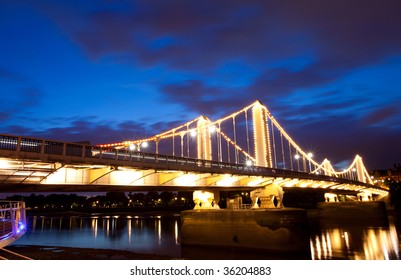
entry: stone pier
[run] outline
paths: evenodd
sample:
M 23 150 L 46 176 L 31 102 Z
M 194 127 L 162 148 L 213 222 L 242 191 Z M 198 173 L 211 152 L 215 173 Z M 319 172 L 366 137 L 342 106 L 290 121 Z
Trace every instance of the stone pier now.
M 306 214 L 306 210 L 294 208 L 284 208 L 276 209 L 231 210 L 190 210 L 181 212 L 182 226 L 182 231 L 181 241 L 183 245 L 191 245 L 221 247 L 230 247 L 240 249 L 252 249 L 260 251 L 297 252 L 308 250 L 309 246 L 308 237 L 305 236 L 307 219 Z

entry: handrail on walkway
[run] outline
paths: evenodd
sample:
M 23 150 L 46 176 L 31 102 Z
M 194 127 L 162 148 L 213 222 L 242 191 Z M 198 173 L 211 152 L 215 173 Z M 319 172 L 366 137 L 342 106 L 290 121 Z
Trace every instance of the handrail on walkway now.
M 25 206 L 25 202 L 17 201 L 10 201 L 0 200 L 0 248 L 6 246 L 17 239 L 21 236 L 26 232 L 26 221 Z

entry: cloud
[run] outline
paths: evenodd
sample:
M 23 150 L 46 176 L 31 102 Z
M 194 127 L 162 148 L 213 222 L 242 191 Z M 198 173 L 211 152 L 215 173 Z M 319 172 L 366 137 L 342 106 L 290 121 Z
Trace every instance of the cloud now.
M 395 119 L 399 121 L 400 120 L 399 113 L 399 106 L 390 105 L 382 108 L 380 108 L 372 112 L 363 118 L 361 122 L 363 125 L 370 126 L 374 126 L 372 127 L 379 125 L 383 123 L 387 123 L 390 121 Z M 401 127 L 398 121 L 397 129 Z
M 264 94 L 268 100 L 272 101 L 277 98 L 287 96 L 295 91 L 325 84 L 336 78 L 334 77 L 326 76 L 320 71 L 322 70 L 315 67 L 309 67 L 297 72 L 284 68 L 270 69 L 256 79 L 249 89 L 250 91 L 260 95 Z
M 2 80 L 10 82 L 17 82 L 24 81 L 25 79 L 24 77 L 12 71 L 5 69 L 0 68 L 0 80 Z
M 0 109 L 0 121 L 2 121 L 2 122 L 10 118 L 11 114 L 10 112 L 2 112 Z
M 44 95 L 44 92 L 32 83 L 28 78 L 21 74 L 17 72 L 10 70 L 6 68 L 0 68 L 0 104 L 2 105 L 0 108 L 0 120 L 3 122 L 7 121 L 20 114 L 30 110 L 32 108 L 36 107 L 41 101 Z
M 392 164 L 400 161 L 401 155 L 401 150 L 393 148 L 399 146 L 398 142 L 401 136 L 401 131 L 388 129 L 384 127 L 374 128 L 367 128 L 360 125 L 359 119 L 354 119 L 351 113 L 346 116 L 339 118 L 335 116 L 329 117 L 310 123 L 299 122 L 297 125 L 288 125 L 282 124 L 284 129 L 303 149 L 312 151 L 318 159 L 322 160 L 327 157 L 333 164 L 339 164 L 345 160 L 352 161 L 356 154 L 362 156 L 365 164 L 369 170 L 390 168 Z
M 162 72 L 176 71 L 177 75 L 192 74 L 192 78 L 175 82 L 165 81 L 160 85 L 162 92 L 173 98 L 169 102 L 181 104 L 200 113 L 210 114 L 243 106 L 256 99 L 275 103 L 301 89 L 311 89 L 337 81 L 352 71 L 377 63 L 401 52 L 401 18 L 398 14 L 401 4 L 399 0 L 387 0 L 384 5 L 380 0 L 322 1 L 317 0 L 249 1 L 166 1 L 147 1 L 140 0 L 116 3 L 107 1 L 82 6 L 80 2 L 70 2 L 62 6 L 56 6 L 51 2 L 38 6 L 93 59 L 110 58 L 122 63 L 148 68 L 161 66 Z M 242 87 L 232 88 L 235 77 L 225 81 L 227 74 L 220 70 L 234 61 L 242 66 L 235 74 L 238 78 L 247 76 Z
M 117 4 L 106 1 L 92 8 L 82 9 L 81 4 L 70 4 L 70 9 L 59 9 L 52 5 L 46 6 L 46 11 L 65 30 L 93 57 L 114 54 L 125 54 L 144 64 L 151 65 L 166 63 L 171 67 L 194 70 L 215 67 L 229 58 L 237 57 L 252 62 L 259 61 L 271 63 L 280 59 L 306 55 L 315 55 L 315 63 L 333 70 L 339 67 L 342 71 L 361 64 L 371 63 L 392 53 L 399 53 L 401 40 L 399 34 L 401 22 L 398 12 L 401 5 L 398 0 L 387 0 L 385 4 L 377 0 L 327 1 L 309 0 L 300 2 L 296 0 L 278 1 L 210 1 L 205 1 L 136 1 Z
M 139 122 L 129 121 L 117 123 L 100 122 L 97 117 L 83 116 L 78 117 L 61 119 L 57 121 L 58 125 L 54 123 L 51 127 L 39 130 L 36 127 L 32 127 L 20 125 L 14 125 L 6 126 L 4 130 L 10 134 L 37 138 L 41 138 L 66 142 L 79 142 L 88 141 L 92 144 L 114 143 L 132 139 L 143 139 L 149 137 L 178 125 L 176 122 L 160 122 L 149 125 L 147 122 Z
M 19 114 L 24 114 L 24 112 L 28 111 L 38 105 L 41 101 L 43 96 L 43 92 L 36 88 L 30 87 L 25 87 L 23 88 L 19 88 L 8 91 L 4 90 L 5 89 L 1 90 L 3 93 L 0 98 L 0 102 L 3 106 L 0 107 L 0 120 L 4 122 L 13 118 L 18 118 Z
M 232 111 L 237 110 L 246 105 L 253 102 L 252 97 L 242 92 L 242 89 L 234 88 L 228 88 L 209 86 L 200 80 L 191 80 L 178 84 L 169 84 L 162 87 L 161 90 L 164 95 L 164 99 L 174 103 L 178 103 L 183 105 L 188 109 L 199 113 L 199 115 L 204 115 L 211 118 L 221 116 Z

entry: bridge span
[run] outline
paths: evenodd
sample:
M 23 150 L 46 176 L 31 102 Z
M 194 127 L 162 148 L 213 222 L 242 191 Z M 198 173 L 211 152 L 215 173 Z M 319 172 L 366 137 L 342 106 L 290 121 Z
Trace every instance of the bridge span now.
M 127 149 L 108 148 L 83 144 L 62 142 L 8 135 L 0 135 L 0 192 L 89 192 L 110 191 L 189 190 L 229 190 L 238 189 L 251 190 L 271 185 L 276 185 L 286 188 L 296 187 L 307 188 L 321 188 L 329 190 L 345 190 L 358 192 L 366 190 L 378 195 L 386 195 L 386 190 L 370 184 L 348 179 L 319 174 L 241 164 L 214 161 L 134 151 Z
M 298 188 L 325 189 L 329 195 L 339 191 L 343 192 L 364 193 L 364 197 L 369 199 L 386 196 L 389 191 L 379 186 L 374 185 L 362 161 L 361 157 L 357 155 L 349 167 L 337 172 L 326 158 L 320 165 L 314 158 L 313 153 L 304 151 L 284 130 L 264 105 L 258 101 L 232 114 L 215 121 L 202 116 L 177 127 L 144 139 L 129 140 L 112 144 L 90 145 L 2 134 L 0 136 L 0 193 L 11 192 L 78 192 L 174 190 L 187 190 L 194 191 L 194 198 L 199 196 L 205 207 L 220 191 L 237 189 L 253 191 L 257 196 L 283 197 L 283 188 Z

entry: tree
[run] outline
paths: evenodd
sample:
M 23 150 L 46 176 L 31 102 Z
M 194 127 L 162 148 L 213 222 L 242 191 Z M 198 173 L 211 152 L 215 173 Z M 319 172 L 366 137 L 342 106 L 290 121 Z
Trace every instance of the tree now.
M 175 195 L 172 192 L 168 191 L 163 191 L 159 196 L 160 201 L 162 205 L 162 206 L 166 207 L 167 206 L 171 206 L 174 200 Z
M 193 197 L 193 192 L 189 191 L 179 191 L 177 194 L 177 199 L 175 202 L 176 205 L 189 206 L 194 206 Z
M 132 194 L 130 192 L 128 196 L 130 200 L 130 206 L 138 207 L 139 206 L 144 206 L 145 200 L 145 194 L 141 192 L 140 192 Z
M 126 207 L 128 204 L 128 199 L 124 192 L 107 192 L 105 197 L 106 203 L 109 207 L 113 208 L 120 207 Z
M 145 206 L 157 206 L 158 202 L 159 196 L 158 192 L 152 191 L 151 191 L 147 193 L 145 197 Z

